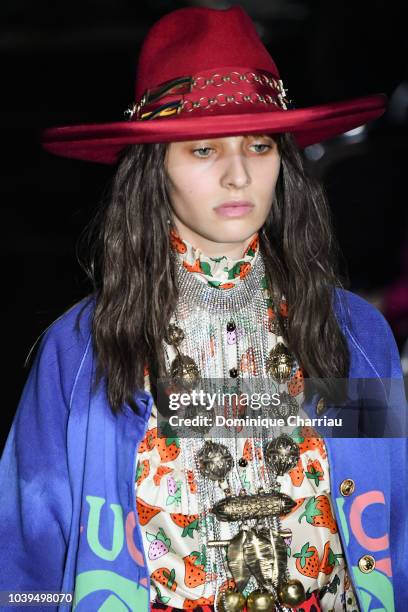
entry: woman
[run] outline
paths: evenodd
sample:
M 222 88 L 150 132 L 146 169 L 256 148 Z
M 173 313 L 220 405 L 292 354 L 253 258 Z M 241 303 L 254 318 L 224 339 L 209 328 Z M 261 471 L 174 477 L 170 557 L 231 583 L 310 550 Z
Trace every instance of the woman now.
M 392 385 L 386 411 L 356 410 L 342 381 L 373 379 L 382 398 L 386 379 L 402 379 L 399 358 L 390 329 L 380 314 L 360 298 L 339 288 L 328 210 L 320 187 L 306 177 L 298 149 L 379 116 L 385 107 L 382 95 L 301 110 L 289 110 L 278 71 L 242 8 L 236 7 L 223 11 L 200 8 L 179 9 L 162 18 L 149 32 L 140 56 L 135 104 L 126 123 L 48 129 L 43 145 L 53 153 L 106 163 L 119 162 L 109 203 L 95 222 L 96 238 L 91 260 L 96 293 L 57 319 L 43 339 L 8 440 L 2 466 L 3 590 L 74 592 L 74 610 L 168 609 L 223 610 L 403 610 L 406 599 L 406 441 L 386 438 L 403 429 L 404 392 Z M 205 386 L 205 380 L 237 393 L 238 405 L 220 404 L 227 416 L 243 415 L 241 401 L 245 389 L 277 392 L 279 401 L 273 412 L 281 418 L 347 416 L 346 438 L 320 438 L 312 427 L 301 426 L 215 431 L 206 422 L 197 435 L 177 435 L 170 425 L 169 393 Z M 190 409 L 190 416 L 211 412 L 208 405 Z M 314 379 L 319 393 L 306 392 L 305 381 Z M 360 429 L 370 438 L 357 439 Z

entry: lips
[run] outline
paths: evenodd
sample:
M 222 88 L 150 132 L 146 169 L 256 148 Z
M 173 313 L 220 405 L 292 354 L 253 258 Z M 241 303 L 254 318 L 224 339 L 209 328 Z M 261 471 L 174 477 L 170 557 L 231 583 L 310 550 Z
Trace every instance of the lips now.
M 215 212 L 219 215 L 225 217 L 239 217 L 248 214 L 254 207 L 253 203 L 246 201 L 242 201 L 232 200 L 234 201 L 225 202 L 215 208 Z

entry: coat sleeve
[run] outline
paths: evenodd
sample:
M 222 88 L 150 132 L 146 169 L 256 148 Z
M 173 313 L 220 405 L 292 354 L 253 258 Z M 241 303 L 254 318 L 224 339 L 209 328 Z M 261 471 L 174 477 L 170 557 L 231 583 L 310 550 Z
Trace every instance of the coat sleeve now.
M 67 428 L 70 398 L 78 362 L 78 342 L 73 340 L 72 314 L 67 318 L 56 322 L 45 335 L 41 343 L 23 391 L 17 411 L 7 440 L 0 466 L 0 591 L 12 591 L 33 590 L 40 591 L 61 590 L 72 511 L 72 500 L 67 455 Z
M 408 600 L 408 450 L 407 427 L 407 401 L 403 383 L 398 386 L 398 381 L 403 382 L 403 377 L 400 359 L 395 340 L 387 323 L 386 330 L 388 338 L 388 345 L 392 353 L 389 376 L 395 384 L 395 392 L 399 397 L 394 398 L 395 405 L 400 405 L 400 419 L 401 427 L 399 437 L 389 438 L 391 462 L 388 467 L 390 474 L 391 484 L 390 535 L 390 544 L 395 604 L 395 610 L 398 612 L 406 609 Z M 395 415 L 390 415 L 393 420 Z
M 390 482 L 390 524 L 389 541 L 396 612 L 401 612 L 407 608 L 408 594 L 408 454 L 407 431 L 407 401 L 399 352 L 390 326 L 381 313 L 361 298 L 351 293 L 345 292 L 353 314 L 352 319 L 354 323 L 350 331 L 351 340 L 355 347 L 354 354 L 360 355 L 369 368 L 363 376 L 368 378 L 377 376 L 383 379 L 390 390 L 389 407 L 385 416 L 385 438 L 379 441 L 378 447 L 382 449 L 382 442 L 387 446 L 379 474 L 379 488 L 383 477 Z M 361 370 L 356 366 L 355 371 Z

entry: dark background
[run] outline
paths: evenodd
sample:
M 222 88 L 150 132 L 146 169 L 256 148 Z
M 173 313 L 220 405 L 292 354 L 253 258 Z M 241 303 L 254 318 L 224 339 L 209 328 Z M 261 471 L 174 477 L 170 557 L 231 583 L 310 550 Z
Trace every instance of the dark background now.
M 349 270 L 352 290 L 359 292 L 381 308 L 393 327 L 400 349 L 408 335 L 408 264 L 401 249 L 407 240 L 406 176 L 408 168 L 407 121 L 408 94 L 406 32 L 398 3 L 378 1 L 364 2 L 305 0 L 247 0 L 235 3 L 209 2 L 168 2 L 156 0 L 143 3 L 127 0 L 86 0 L 57 3 L 46 0 L 3 0 L 0 10 L 1 92 L 1 135 L 3 144 L 1 213 L 2 217 L 1 263 L 3 291 L 2 310 L 4 358 L 3 437 L 8 431 L 27 373 L 24 362 L 35 340 L 56 317 L 90 290 L 76 257 L 76 241 L 91 217 L 115 168 L 54 157 L 42 151 L 37 141 L 40 130 L 45 126 L 121 120 L 133 97 L 136 62 L 141 42 L 149 27 L 165 13 L 184 6 L 201 5 L 224 9 L 236 3 L 244 7 L 254 20 L 263 39 L 274 58 L 296 107 L 380 92 L 388 94 L 390 102 L 388 113 L 355 138 L 337 138 L 306 151 L 310 171 L 323 180 L 332 206 L 337 233 Z

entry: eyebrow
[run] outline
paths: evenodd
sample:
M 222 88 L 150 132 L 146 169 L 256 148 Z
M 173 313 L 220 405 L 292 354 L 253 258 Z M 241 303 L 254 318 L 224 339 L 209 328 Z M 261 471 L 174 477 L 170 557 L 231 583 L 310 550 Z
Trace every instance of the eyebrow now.
M 258 137 L 262 137 L 267 135 L 265 134 L 247 134 L 243 136 L 245 137 L 243 138 Z
M 245 140 L 246 139 L 253 138 L 269 138 L 273 140 L 273 136 L 269 134 L 247 134 L 249 135 L 244 135 Z

